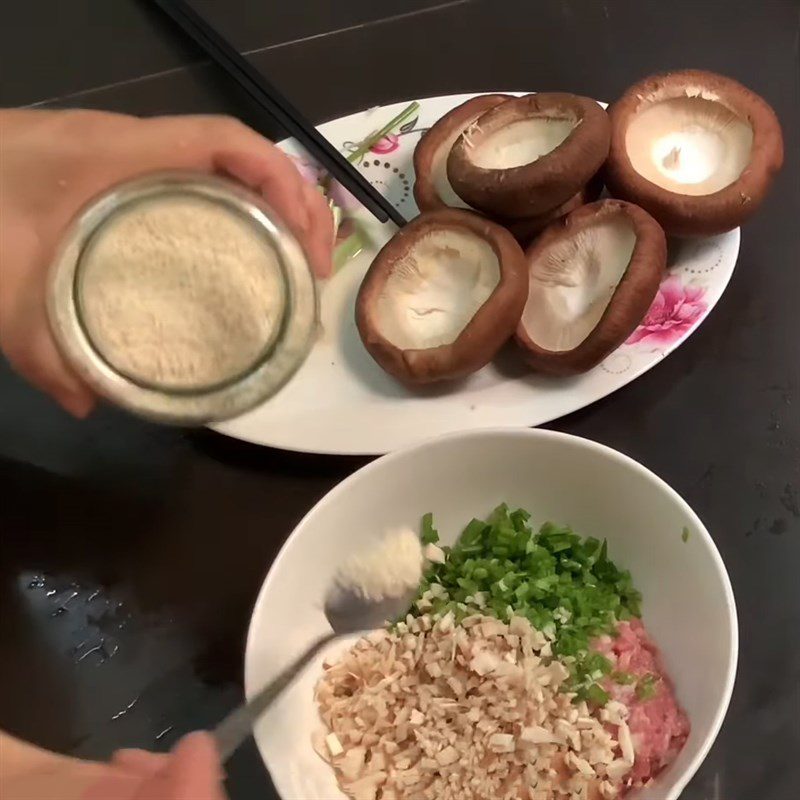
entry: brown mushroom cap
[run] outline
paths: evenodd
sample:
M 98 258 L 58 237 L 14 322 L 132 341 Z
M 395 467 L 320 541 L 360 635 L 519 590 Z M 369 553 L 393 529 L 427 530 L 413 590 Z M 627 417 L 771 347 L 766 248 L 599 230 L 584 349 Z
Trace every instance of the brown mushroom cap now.
M 620 200 L 602 200 L 582 207 L 546 229 L 526 253 L 529 270 L 528 300 L 522 313 L 516 336 L 531 366 L 540 371 L 560 375 L 575 374 L 589 370 L 625 341 L 645 316 L 656 294 L 665 269 L 667 253 L 665 233 L 649 214 L 635 205 Z
M 472 98 L 454 108 L 437 121 L 420 139 L 414 151 L 413 161 L 415 180 L 413 191 L 415 200 L 420 211 L 428 211 L 450 207 L 469 207 L 453 190 L 447 179 L 446 165 L 450 150 L 463 131 L 485 112 L 512 98 L 508 95 L 498 94 L 490 94 Z
M 506 101 L 485 113 L 462 134 L 451 150 L 447 166 L 449 180 L 455 192 L 471 206 L 490 215 L 521 219 L 545 213 L 566 202 L 584 186 L 600 168 L 608 152 L 610 137 L 610 124 L 605 110 L 592 99 L 564 93 L 540 93 Z
M 523 247 L 527 247 L 537 235 L 554 222 L 582 206 L 595 201 L 600 197 L 603 189 L 603 182 L 599 172 L 579 192 L 564 203 L 551 210 L 539 215 L 525 219 L 512 219 L 494 218 L 494 220 L 509 230 Z
M 376 256 L 362 284 L 356 302 L 356 324 L 365 347 L 382 369 L 404 382 L 417 384 L 464 377 L 486 365 L 514 332 L 527 296 L 527 270 L 523 251 L 507 230 L 476 214 L 456 208 L 424 213 L 401 229 Z
M 783 162 L 783 140 L 779 122 L 772 108 L 759 96 L 732 79 L 704 71 L 689 70 L 648 77 L 628 89 L 609 109 L 612 128 L 611 148 L 606 166 L 606 182 L 612 194 L 640 205 L 661 223 L 667 233 L 684 236 L 717 234 L 735 228 L 752 215 L 760 205 Z

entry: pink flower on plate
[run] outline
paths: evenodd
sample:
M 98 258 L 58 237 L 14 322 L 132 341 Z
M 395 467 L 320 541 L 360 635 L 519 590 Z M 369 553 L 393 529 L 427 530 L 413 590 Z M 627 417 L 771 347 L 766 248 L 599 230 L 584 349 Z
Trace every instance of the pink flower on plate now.
M 328 188 L 327 196 L 344 211 L 354 211 L 362 206 L 359 202 L 339 181 L 333 180 Z M 318 185 L 324 180 L 326 173 L 316 162 L 303 157 L 292 156 L 295 165 L 303 178 L 314 185 Z
M 290 156 L 295 166 L 305 180 L 315 185 L 319 183 L 325 173 L 316 162 L 306 157 L 296 156 Z
M 334 180 L 331 183 L 328 193 L 329 198 L 340 208 L 345 211 L 355 211 L 361 207 L 361 203 L 338 181 Z
M 678 277 L 670 276 L 661 285 L 651 306 L 642 322 L 628 339 L 626 344 L 646 343 L 657 345 L 669 345 L 676 342 L 688 333 L 693 326 L 703 317 L 708 307 L 704 299 L 706 288 L 688 285 L 684 286 Z
M 384 154 L 392 152 L 399 148 L 399 136 L 395 134 L 389 134 L 370 147 L 371 152 L 378 154 Z

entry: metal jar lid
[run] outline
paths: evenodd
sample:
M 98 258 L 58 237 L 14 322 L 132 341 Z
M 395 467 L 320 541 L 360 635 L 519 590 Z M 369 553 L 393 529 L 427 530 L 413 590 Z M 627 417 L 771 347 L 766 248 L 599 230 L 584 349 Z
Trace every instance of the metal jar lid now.
M 100 395 L 142 417 L 177 424 L 199 424 L 231 418 L 249 410 L 278 391 L 303 362 L 310 348 L 316 324 L 316 296 L 313 276 L 301 247 L 259 196 L 239 184 L 223 178 L 189 172 L 161 172 L 117 185 L 93 200 L 72 222 L 62 241 L 49 275 L 48 310 L 51 328 L 63 354 L 77 372 Z M 235 292 L 216 299 L 238 315 L 249 336 L 244 352 L 231 337 L 211 293 L 203 303 L 214 322 L 215 342 L 198 344 L 195 349 L 216 347 L 215 352 L 199 352 L 198 358 L 213 359 L 224 353 L 228 367 L 214 377 L 209 366 L 198 379 L 150 374 L 135 362 L 140 332 L 156 362 L 169 364 L 170 348 L 178 348 L 181 337 L 170 338 L 171 303 L 189 299 L 196 301 L 198 289 L 186 278 L 203 273 L 186 251 L 194 243 L 161 235 L 152 222 L 167 209 L 182 209 L 191 227 L 194 209 L 212 212 L 224 228 L 234 230 L 250 257 L 249 274 L 260 282 L 258 300 L 243 285 L 239 303 Z M 149 226 L 157 254 L 167 253 L 165 270 L 170 267 L 170 252 L 183 271 L 167 289 L 148 249 L 142 262 L 147 277 L 154 279 L 142 297 L 151 303 L 138 315 L 118 287 L 137 290 L 146 279 L 127 271 L 125 265 L 138 244 L 125 238 L 130 225 Z M 215 280 L 227 281 L 226 264 L 236 266 L 240 248 L 212 241 L 212 249 L 222 249 L 214 264 Z M 100 334 L 117 323 L 122 326 L 112 338 Z M 206 225 L 202 235 L 213 240 L 213 226 Z M 204 318 L 199 317 L 191 323 L 202 328 Z M 140 325 L 142 319 L 152 320 L 152 325 Z M 107 243 L 116 236 L 113 248 Z

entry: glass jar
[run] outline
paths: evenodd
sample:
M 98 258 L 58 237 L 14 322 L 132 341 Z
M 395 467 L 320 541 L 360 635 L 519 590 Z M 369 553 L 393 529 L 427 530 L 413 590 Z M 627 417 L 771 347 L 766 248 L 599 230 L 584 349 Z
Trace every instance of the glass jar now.
M 278 391 L 305 360 L 314 336 L 317 308 L 314 280 L 302 248 L 260 197 L 238 183 L 219 177 L 187 172 L 160 172 L 120 184 L 97 197 L 76 216 L 64 237 L 49 274 L 48 313 L 55 339 L 68 362 L 98 394 L 135 414 L 162 422 L 197 425 L 234 417 L 254 407 Z

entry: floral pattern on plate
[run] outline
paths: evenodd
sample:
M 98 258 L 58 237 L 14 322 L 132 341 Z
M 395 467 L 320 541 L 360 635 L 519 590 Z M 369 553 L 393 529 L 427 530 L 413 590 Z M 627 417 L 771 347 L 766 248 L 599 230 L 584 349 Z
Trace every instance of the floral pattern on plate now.
M 683 283 L 680 277 L 670 274 L 662 283 L 650 308 L 641 323 L 627 340 L 627 344 L 651 344 L 661 347 L 673 344 L 682 338 L 700 321 L 707 311 L 707 305 L 704 299 L 706 291 L 705 287 Z

